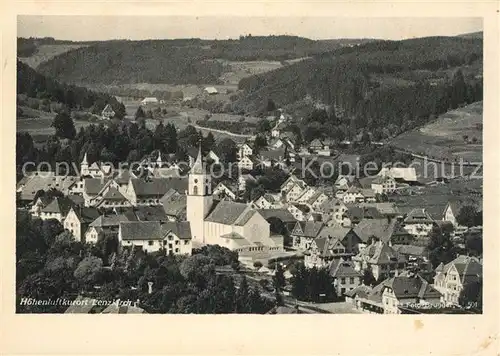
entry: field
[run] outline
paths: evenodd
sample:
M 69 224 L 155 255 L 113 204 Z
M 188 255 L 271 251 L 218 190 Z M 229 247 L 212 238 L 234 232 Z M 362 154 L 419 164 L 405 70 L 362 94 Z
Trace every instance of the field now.
M 57 44 L 55 45 L 41 45 L 37 47 L 37 52 L 31 56 L 23 58 L 19 58 L 19 60 L 26 64 L 35 69 L 42 63 L 47 61 L 56 56 L 74 49 L 85 47 L 85 45 L 79 44 Z
M 49 136 L 55 134 L 55 129 L 51 125 L 54 117 L 49 114 L 45 116 L 38 118 L 33 118 L 17 120 L 16 125 L 16 132 L 28 132 L 32 137 L 35 142 L 40 143 L 45 142 Z M 88 121 L 74 120 L 75 127 L 77 131 L 82 127 L 88 126 L 92 123 Z
M 223 74 L 218 79 L 225 84 L 233 85 L 237 85 L 241 79 L 252 75 L 264 73 L 273 70 L 280 68 L 283 66 L 280 61 L 248 61 L 244 62 L 228 61 L 221 61 L 224 65 L 224 70 Z
M 454 160 L 462 158 L 464 161 L 473 162 L 482 162 L 482 125 L 483 121 L 482 114 L 482 102 L 477 102 L 465 107 L 450 111 L 442 115 L 436 120 L 420 128 L 404 133 L 393 139 L 390 143 L 398 148 L 412 152 L 419 153 L 432 158 L 444 160 Z

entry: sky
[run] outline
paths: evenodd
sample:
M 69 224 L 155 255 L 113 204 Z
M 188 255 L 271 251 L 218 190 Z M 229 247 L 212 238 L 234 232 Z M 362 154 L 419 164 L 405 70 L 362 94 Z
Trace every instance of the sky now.
M 87 41 L 92 40 L 127 39 L 133 40 L 185 38 L 220 39 L 237 38 L 241 35 L 292 35 L 316 39 L 357 38 L 371 38 L 395 40 L 415 37 L 438 36 L 450 36 L 483 30 L 482 18 L 363 18 L 319 17 L 237 17 L 233 16 L 217 17 L 157 16 L 30 16 L 18 16 L 18 37 L 52 37 L 62 40 Z

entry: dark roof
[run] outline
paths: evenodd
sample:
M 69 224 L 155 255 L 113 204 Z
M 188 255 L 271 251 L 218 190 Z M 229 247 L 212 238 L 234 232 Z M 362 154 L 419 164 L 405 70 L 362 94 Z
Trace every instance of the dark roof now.
M 162 240 L 163 238 L 162 229 L 159 221 L 135 221 L 133 222 L 121 222 L 120 224 L 121 236 L 122 240 Z
M 368 242 L 371 236 L 374 236 L 384 242 L 390 241 L 390 239 L 395 229 L 397 222 L 396 220 L 389 220 L 385 218 L 381 219 L 364 219 L 359 222 L 354 229 L 356 233 L 364 243 Z
M 383 282 L 384 287 L 388 287 L 392 289 L 397 298 L 415 298 L 417 297 L 422 299 L 435 298 L 439 297 L 442 295 L 418 274 L 417 274 L 412 276 L 399 276 L 393 277 Z
M 206 218 L 205 221 L 215 222 L 228 225 L 231 225 L 239 222 L 238 220 L 245 218 L 246 219 L 250 218 L 247 213 L 251 211 L 256 212 L 256 211 L 246 204 L 242 203 L 227 201 L 220 201 Z
M 81 223 L 90 223 L 97 219 L 100 215 L 100 213 L 96 208 L 90 207 L 72 207 L 73 212 L 74 211 Z
M 109 227 L 114 226 L 118 227 L 120 224 L 120 222 L 125 222 L 130 221 L 128 217 L 123 214 L 115 215 L 117 214 L 114 214 L 110 215 L 102 215 L 97 218 L 91 223 L 90 222 L 90 226 L 101 227 Z
M 257 211 L 266 219 L 275 218 L 279 219 L 284 222 L 295 222 L 296 220 L 292 214 L 286 209 L 258 209 Z
M 167 191 L 174 189 L 183 194 L 187 190 L 188 184 L 188 180 L 185 178 L 178 178 L 172 177 L 170 178 L 152 178 L 148 180 L 136 179 L 131 179 L 134 190 L 137 197 L 156 197 L 160 198 L 164 196 Z
M 133 208 L 133 211 L 138 221 L 167 221 L 167 216 L 163 207 L 161 206 L 138 206 Z
M 303 233 L 298 236 L 312 237 L 314 238 L 318 236 L 318 234 L 324 225 L 324 223 L 322 222 L 310 221 L 304 222 L 300 222 L 299 220 L 296 225 L 298 224 L 301 228 Z
M 42 209 L 42 212 L 47 213 L 58 213 L 65 216 L 74 205 L 73 201 L 70 199 L 66 197 L 55 197 L 46 207 Z
M 396 251 L 402 254 L 407 255 L 420 256 L 424 256 L 425 252 L 425 247 L 421 246 L 409 245 L 404 245 L 396 244 L 391 247 Z
M 396 251 L 390 246 L 386 243 L 379 241 L 377 241 L 368 246 L 363 250 L 356 256 L 357 259 L 362 258 L 368 262 L 372 264 L 402 263 L 406 262 L 406 257 L 402 254 Z
M 335 278 L 350 277 L 358 277 L 363 276 L 361 272 L 355 270 L 354 263 L 349 260 L 338 259 L 334 259 L 331 264 L 329 271 L 330 275 Z
M 182 222 L 165 222 L 162 226 L 162 231 L 164 236 L 171 232 L 181 239 L 186 239 L 184 240 L 191 239 L 192 237 L 191 232 L 190 223 L 186 221 Z
M 469 256 L 461 255 L 454 260 L 443 266 L 442 267 L 442 263 L 435 271 L 442 271 L 446 274 L 453 265 L 459 274 L 462 284 L 464 284 L 476 281 L 482 277 L 482 265 L 477 258 Z
M 412 209 L 414 210 L 410 211 L 404 220 L 405 223 L 432 223 L 433 221 L 432 217 L 424 210 L 426 209 Z
M 107 192 L 104 194 L 103 199 L 108 200 L 113 200 L 118 201 L 127 200 L 116 188 L 112 187 L 110 188 L 109 188 Z
M 285 159 L 285 150 L 283 149 L 277 149 L 273 150 L 263 150 L 259 152 L 259 157 L 266 159 L 273 160 L 280 160 Z
M 162 205 L 166 215 L 174 216 L 178 217 L 186 210 L 187 206 L 187 196 L 183 194 L 177 194 L 173 194 L 169 196 L 165 196 L 161 199 Z

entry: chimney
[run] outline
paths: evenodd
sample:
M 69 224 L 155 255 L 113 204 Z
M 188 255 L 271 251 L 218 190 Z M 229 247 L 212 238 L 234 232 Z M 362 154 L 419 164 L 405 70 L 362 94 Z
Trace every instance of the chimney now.
M 148 294 L 152 294 L 153 292 L 153 282 L 148 282 Z

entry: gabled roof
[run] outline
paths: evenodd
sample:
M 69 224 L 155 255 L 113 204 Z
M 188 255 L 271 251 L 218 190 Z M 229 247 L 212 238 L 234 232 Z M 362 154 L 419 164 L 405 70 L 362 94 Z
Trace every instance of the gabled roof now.
M 186 210 L 187 206 L 187 195 L 177 193 L 169 196 L 165 196 L 161 199 L 162 205 L 166 215 L 175 216 L 179 216 Z
M 331 276 L 335 278 L 352 277 L 361 277 L 362 273 L 356 270 L 352 261 L 348 260 L 338 259 L 334 259 L 330 265 L 329 272 Z
M 84 192 L 89 195 L 96 195 L 100 193 L 102 189 L 110 180 L 111 179 L 91 178 L 85 178 L 83 182 L 84 182 Z
M 368 246 L 357 255 L 355 259 L 362 259 L 367 261 L 368 263 L 375 264 L 402 263 L 406 262 L 406 257 L 402 254 L 396 251 L 386 243 L 381 241 L 377 241 Z
M 449 270 L 454 266 L 458 273 L 460 277 L 462 284 L 478 281 L 482 276 L 482 265 L 477 258 L 469 256 L 461 255 L 454 260 L 443 266 L 442 263 L 436 270 L 436 272 L 441 271 L 444 273 L 448 273 Z
M 354 229 L 354 231 L 360 238 L 364 243 L 368 242 L 370 237 L 374 236 L 378 239 L 384 242 L 389 242 L 394 233 L 399 230 L 400 227 L 398 222 L 394 219 L 382 218 L 384 219 L 364 219 L 359 222 Z
M 163 207 L 161 206 L 138 206 L 133 208 L 133 211 L 138 221 L 158 221 L 162 222 L 167 221 L 167 216 Z
M 410 211 L 404 220 L 404 223 L 431 223 L 434 221 L 433 220 L 429 214 L 427 213 L 425 209 L 418 208 L 411 211 Z
M 114 226 L 118 227 L 120 224 L 120 222 L 126 222 L 130 221 L 128 217 L 123 214 L 118 214 L 120 215 L 111 214 L 113 215 L 102 215 L 95 219 L 89 226 L 98 227 L 110 227 Z
M 252 209 L 248 204 L 228 201 L 220 201 L 215 207 L 212 211 L 206 218 L 205 221 L 214 222 L 228 225 L 239 224 L 244 225 L 251 217 L 257 210 Z
M 188 240 L 192 238 L 191 231 L 190 223 L 186 221 L 182 221 L 184 222 L 167 222 L 163 223 L 162 228 L 162 232 L 164 236 L 171 232 L 176 235 L 179 239 Z
M 114 111 L 111 105 L 110 104 L 106 104 L 106 105 L 102 111 L 103 115 L 105 113 L 114 113 Z
M 127 200 L 116 188 L 112 187 L 105 193 L 105 194 L 103 197 L 104 200 L 108 200 L 119 201 Z
M 132 222 L 121 222 L 120 225 L 121 239 L 124 240 L 163 240 L 163 233 L 160 222 L 156 221 L 134 221 Z
M 70 209 L 74 211 L 81 223 L 90 223 L 94 221 L 100 216 L 99 212 L 96 208 L 92 207 L 73 207 Z
M 296 223 L 301 227 L 302 233 L 298 235 L 300 236 L 316 238 L 324 225 L 324 223 L 322 222 L 312 221 L 300 222 L 300 221 Z
M 311 147 L 323 146 L 323 144 L 320 139 L 315 139 L 308 145 Z
M 185 178 L 177 178 L 173 177 L 171 178 L 152 178 L 148 180 L 136 179 L 131 179 L 131 180 L 136 196 L 140 198 L 156 197 L 160 198 L 164 196 L 166 192 L 171 189 L 174 189 L 183 194 L 187 190 L 188 184 L 188 180 Z
M 388 287 L 392 289 L 395 295 L 398 299 L 407 298 L 417 298 L 423 299 L 438 298 L 442 295 L 440 293 L 419 275 L 410 276 L 399 276 L 393 277 L 383 282 L 384 287 Z
M 66 215 L 74 205 L 74 204 L 69 198 L 65 197 L 55 197 L 46 207 L 42 209 L 43 214 L 44 213 L 58 213 L 62 215 Z
M 259 156 L 261 159 L 272 160 L 276 161 L 285 159 L 285 150 L 283 149 L 277 149 L 273 150 L 263 150 L 259 152 Z

